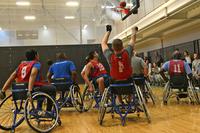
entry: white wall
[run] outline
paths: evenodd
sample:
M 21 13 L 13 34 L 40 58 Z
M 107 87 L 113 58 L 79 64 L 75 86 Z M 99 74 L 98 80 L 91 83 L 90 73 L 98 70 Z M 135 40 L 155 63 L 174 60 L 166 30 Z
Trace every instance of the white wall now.
M 187 42 L 192 41 L 198 39 L 200 39 L 200 25 L 195 25 L 190 27 L 189 27 L 185 29 L 182 29 L 173 33 L 171 33 L 163 37 L 163 46 L 166 47 L 170 46 Z M 141 44 L 137 45 L 136 46 L 136 50 L 139 52 L 137 53 L 144 52 L 146 56 L 147 54 L 147 52 L 153 50 L 162 48 L 161 41 L 159 38 L 155 38 L 157 39 L 152 39 Z

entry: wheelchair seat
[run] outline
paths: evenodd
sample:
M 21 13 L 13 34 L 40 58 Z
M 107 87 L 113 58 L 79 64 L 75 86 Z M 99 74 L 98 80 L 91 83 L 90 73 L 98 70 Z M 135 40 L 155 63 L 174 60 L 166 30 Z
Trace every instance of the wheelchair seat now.
M 69 90 L 69 89 L 72 84 L 71 82 L 67 81 L 67 79 L 65 78 L 54 78 L 56 79 L 52 79 L 51 84 L 55 86 L 56 86 L 56 90 L 59 91 L 64 91 Z
M 188 85 L 188 80 L 186 75 L 173 75 L 175 76 L 171 76 L 170 79 L 170 85 L 172 89 L 180 89 L 178 90 L 184 89 L 184 91 L 186 91 L 188 87 L 189 83 Z
M 26 100 L 27 98 L 28 87 L 28 83 L 13 83 L 12 86 L 12 94 L 13 100 Z
M 132 77 L 136 85 L 144 85 L 145 81 L 144 75 L 142 74 L 137 75 L 139 74 L 133 74 L 133 77 Z
M 118 95 L 126 95 L 133 94 L 135 89 L 134 84 L 132 79 L 127 79 L 129 80 L 118 80 L 120 81 L 111 80 L 110 86 L 111 92 L 112 93 Z

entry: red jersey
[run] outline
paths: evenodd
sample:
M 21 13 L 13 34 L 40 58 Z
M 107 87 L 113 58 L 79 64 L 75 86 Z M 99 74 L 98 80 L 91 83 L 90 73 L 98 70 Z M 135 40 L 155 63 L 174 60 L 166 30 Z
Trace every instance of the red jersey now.
M 111 68 L 110 73 L 111 77 L 115 80 L 125 80 L 131 77 L 132 73 L 131 63 L 130 58 L 127 51 L 124 50 L 119 57 L 115 54 L 113 53 L 111 56 L 110 60 Z
M 107 72 L 105 68 L 100 62 L 96 61 L 90 61 L 90 62 L 93 66 L 93 68 L 90 74 L 91 78 L 94 78 L 104 74 L 107 74 Z
M 181 60 L 177 61 L 171 60 L 169 63 L 169 74 L 170 76 L 177 75 L 178 73 L 178 75 L 186 73 L 185 72 L 184 65 L 184 61 Z
M 33 65 L 37 62 L 35 61 L 24 61 L 18 66 L 17 75 L 17 82 L 21 83 L 28 82 L 29 82 L 29 78 L 31 74 L 31 72 Z M 39 81 L 35 81 L 34 85 L 36 86 L 40 86 L 46 84 L 40 81 L 43 79 L 41 79 L 41 75 Z

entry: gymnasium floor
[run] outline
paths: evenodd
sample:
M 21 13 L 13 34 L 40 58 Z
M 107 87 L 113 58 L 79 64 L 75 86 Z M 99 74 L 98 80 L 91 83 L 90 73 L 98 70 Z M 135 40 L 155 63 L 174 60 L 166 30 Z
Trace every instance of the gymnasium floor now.
M 139 119 L 135 114 L 129 115 L 127 121 L 125 128 L 119 124 L 121 124 L 118 116 L 116 114 L 114 119 L 112 119 L 110 114 L 106 114 L 104 121 L 103 126 L 100 126 L 97 121 L 97 110 L 93 109 L 88 112 L 79 113 L 73 109 L 65 109 L 61 111 L 62 126 L 57 126 L 52 132 L 56 133 L 60 132 L 67 133 L 134 133 L 132 132 L 139 133 L 200 133 L 200 127 L 199 125 L 200 121 L 200 105 L 194 105 L 188 104 L 188 100 L 182 100 L 178 105 L 175 100 L 171 99 L 169 105 L 165 106 L 161 104 L 162 96 L 162 88 L 155 88 L 154 86 L 153 90 L 158 100 L 157 104 L 155 107 L 149 102 L 148 105 L 152 120 L 152 124 L 148 124 L 142 113 Z M 35 133 L 27 125 L 24 121 L 23 124 L 16 129 L 16 133 Z M 7 133 L 4 131 L 0 130 L 1 133 Z

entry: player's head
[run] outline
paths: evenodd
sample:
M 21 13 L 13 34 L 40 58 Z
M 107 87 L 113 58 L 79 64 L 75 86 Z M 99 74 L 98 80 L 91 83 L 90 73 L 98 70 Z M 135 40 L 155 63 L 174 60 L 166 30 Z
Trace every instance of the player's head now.
M 123 48 L 123 44 L 122 40 L 118 39 L 114 39 L 112 43 L 112 47 L 115 52 L 120 52 Z
M 194 59 L 199 59 L 199 54 L 198 53 L 194 53 L 193 55 Z
M 126 7 L 126 3 L 127 2 L 123 1 L 119 3 L 119 5 L 121 8 L 125 8 Z
M 183 59 L 182 58 L 182 56 L 180 52 L 175 51 L 172 56 L 172 59 L 179 60 Z
M 91 51 L 88 56 L 89 56 L 90 61 L 91 60 L 95 58 L 98 59 L 99 58 L 99 54 L 95 51 Z
M 66 60 L 67 58 L 65 54 L 66 53 L 57 53 L 56 56 L 57 60 Z
M 53 61 L 49 59 L 47 61 L 47 65 L 50 66 L 53 64 Z
M 37 51 L 33 49 L 29 49 L 31 50 L 27 50 L 25 54 L 27 61 L 38 60 L 39 60 L 39 55 Z

